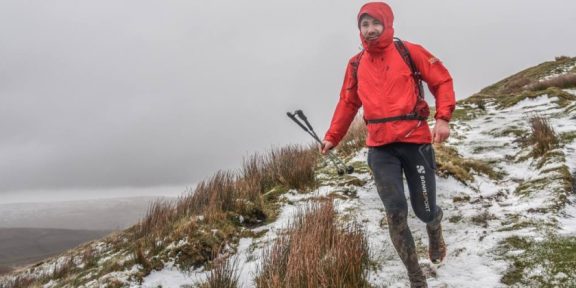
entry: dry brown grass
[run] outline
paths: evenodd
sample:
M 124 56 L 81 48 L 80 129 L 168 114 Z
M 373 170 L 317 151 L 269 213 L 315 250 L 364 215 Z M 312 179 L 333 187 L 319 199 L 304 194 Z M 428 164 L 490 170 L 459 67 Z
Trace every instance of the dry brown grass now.
M 555 61 L 563 61 L 570 60 L 571 58 L 571 57 L 563 55 L 559 55 L 561 56 L 556 56 L 555 59 Z
M 538 115 L 534 115 L 530 117 L 529 121 L 531 129 L 531 134 L 528 139 L 530 144 L 534 145 L 533 152 L 533 156 L 538 157 L 542 156 L 548 151 L 552 150 L 558 146 L 559 140 L 556 133 L 549 123 L 548 119 L 543 116 Z
M 318 157 L 318 153 L 315 149 L 309 148 L 304 148 L 295 145 L 291 145 L 270 151 L 266 162 L 273 174 L 273 178 L 275 182 L 290 188 L 301 190 L 314 189 L 317 184 L 315 178 L 315 169 Z
M 338 151 L 346 155 L 349 155 L 359 150 L 365 146 L 365 144 L 367 133 L 367 128 L 362 115 L 359 113 L 354 120 L 351 125 L 347 133 L 342 140 L 338 146 Z
M 235 202 L 237 198 L 236 177 L 233 173 L 220 171 L 207 181 L 203 181 L 197 186 L 189 204 L 188 209 L 197 215 L 204 215 L 205 220 L 208 222 L 221 219 L 225 217 L 222 213 L 229 211 L 233 211 Z
M 163 200 L 156 200 L 150 204 L 146 215 L 140 223 L 138 227 L 139 229 L 138 234 L 140 237 L 145 235 L 149 235 L 155 232 L 162 232 L 166 227 L 166 223 L 170 222 L 173 218 L 175 213 L 172 202 Z
M 368 251 L 367 240 L 358 226 L 352 226 L 346 229 L 340 228 L 337 224 L 332 201 L 324 201 L 320 204 L 313 204 L 309 206 L 299 214 L 285 235 L 281 236 L 263 256 L 264 261 L 261 268 L 260 274 L 256 279 L 256 287 L 367 287 L 366 276 L 365 272 L 368 264 Z
M 236 257 L 235 260 L 230 260 L 230 257 L 224 259 L 218 258 L 215 259 L 212 264 L 213 265 L 212 269 L 209 274 L 206 282 L 200 285 L 201 288 L 234 288 L 238 287 L 239 277 L 238 272 L 238 262 Z
M 175 203 L 161 200 L 152 203 L 146 215 L 134 230 L 133 239 L 148 238 L 148 243 L 155 243 L 157 238 L 175 231 L 183 230 L 176 225 L 183 225 L 181 220 L 185 219 L 184 224 L 190 222 L 193 216 L 201 216 L 204 223 L 217 223 L 231 217 L 233 215 L 244 219 L 243 225 L 257 225 L 267 218 L 266 204 L 262 195 L 277 186 L 296 189 L 303 191 L 315 188 L 317 184 L 314 175 L 318 154 L 313 148 L 294 145 L 269 151 L 266 155 L 255 154 L 244 161 L 242 168 L 239 172 L 220 171 L 210 178 L 197 185 L 193 192 L 181 197 Z
M 149 273 L 150 270 L 151 272 L 152 265 L 149 260 L 145 253 L 141 243 L 135 243 L 133 253 L 133 258 L 135 263 L 138 264 L 142 265 L 143 269 Z
M 458 151 L 453 147 L 441 144 L 435 144 L 434 147 L 437 166 L 437 171 L 440 176 L 446 176 L 450 175 L 465 184 L 474 180 L 473 172 L 484 174 L 492 179 L 501 179 L 503 176 L 502 172 L 495 171 L 489 164 L 481 160 L 464 158 L 458 154 Z
M 565 88 L 569 88 L 576 87 L 576 74 L 564 74 L 553 78 L 533 83 L 527 86 L 527 90 L 535 91 L 544 90 L 550 87 Z
M 509 79 L 509 81 L 505 83 L 500 92 L 505 94 L 509 94 L 518 92 L 524 90 L 524 87 L 532 83 L 532 82 L 529 78 L 522 76 L 516 76 L 518 77 L 513 77 Z

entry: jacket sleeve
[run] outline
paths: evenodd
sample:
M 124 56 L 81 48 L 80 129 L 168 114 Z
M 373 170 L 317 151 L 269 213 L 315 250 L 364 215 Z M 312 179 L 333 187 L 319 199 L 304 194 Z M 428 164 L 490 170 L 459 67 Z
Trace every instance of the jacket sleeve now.
M 420 45 L 411 44 L 410 50 L 413 60 L 420 71 L 423 79 L 427 84 L 429 88 L 436 100 L 436 113 L 434 118 L 449 121 L 455 108 L 455 93 L 453 87 L 453 81 L 451 75 L 439 59 L 434 56 Z
M 357 112 L 362 105 L 357 93 L 357 81 L 353 75 L 353 69 L 351 63 L 354 59 L 353 57 L 348 63 L 343 83 L 340 94 L 340 97 L 331 121 L 330 127 L 327 132 L 324 139 L 331 142 L 332 142 L 336 147 L 345 135 L 353 120 Z

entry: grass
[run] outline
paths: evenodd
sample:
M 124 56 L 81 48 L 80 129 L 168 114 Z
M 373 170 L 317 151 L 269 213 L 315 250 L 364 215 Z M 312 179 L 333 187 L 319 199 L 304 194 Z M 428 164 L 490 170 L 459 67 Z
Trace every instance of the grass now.
M 533 67 L 524 70 L 500 81 L 480 91 L 478 94 L 489 95 L 493 95 L 512 94 L 520 91 L 526 89 L 527 86 L 538 81 L 545 76 L 563 72 L 565 68 L 574 65 L 576 62 L 576 58 L 567 58 L 559 58 L 554 61 L 549 61 Z
M 545 90 L 551 87 L 556 87 L 565 89 L 566 88 L 572 88 L 576 87 L 576 74 L 564 74 L 545 80 L 543 80 L 538 82 L 532 83 L 528 85 L 527 89 L 533 91 Z
M 563 108 L 571 104 L 576 100 L 576 96 L 561 90 L 567 88 L 572 88 L 576 87 L 576 71 L 573 67 L 572 71 L 567 71 L 567 68 L 576 64 L 576 57 L 572 58 L 566 57 L 559 57 L 554 61 L 550 61 L 524 70 L 483 89 L 479 92 L 465 99 L 458 102 L 459 105 L 491 102 L 501 109 L 510 107 L 525 99 L 534 98 L 545 95 L 558 98 L 557 104 Z M 555 74 L 559 74 L 558 76 L 541 81 L 544 77 Z
M 366 269 L 369 264 L 367 240 L 358 226 L 353 225 L 347 228 L 339 227 L 333 206 L 332 201 L 324 201 L 312 204 L 300 212 L 288 230 L 267 250 L 263 256 L 264 261 L 256 279 L 256 287 L 368 287 Z
M 531 134 L 528 138 L 528 143 L 533 145 L 533 149 L 532 154 L 535 157 L 542 157 L 545 153 L 558 147 L 559 142 L 560 142 L 556 132 L 550 124 L 548 118 L 540 115 L 534 115 L 529 118 L 529 122 L 531 130 Z
M 475 225 L 481 226 L 485 228 L 488 227 L 488 223 L 490 220 L 494 220 L 499 219 L 494 215 L 492 214 L 487 211 L 485 211 L 481 213 L 476 215 L 471 218 L 472 223 L 477 224 Z
M 238 266 L 237 257 L 236 260 L 232 260 L 228 257 L 216 258 L 216 256 L 212 264 L 212 268 L 205 282 L 199 285 L 200 288 L 234 288 L 238 287 L 239 277 L 237 272 L 239 267 Z
M 561 143 L 563 144 L 567 144 L 573 142 L 576 138 L 576 131 L 569 131 L 571 132 L 567 132 L 559 134 L 558 137 Z
M 512 236 L 501 243 L 501 254 L 503 258 L 511 262 L 512 264 L 502 278 L 501 282 L 507 285 L 513 285 L 523 287 L 574 287 L 576 284 L 576 276 L 573 269 L 576 264 L 576 237 L 562 237 L 554 236 L 543 241 L 537 241 L 516 236 Z M 505 253 L 512 250 L 520 250 L 522 253 L 515 255 Z
M 233 248 L 245 229 L 265 224 L 277 214 L 279 196 L 292 188 L 304 193 L 313 189 L 317 186 L 315 171 L 318 161 L 318 153 L 316 148 L 293 145 L 277 149 L 273 149 L 262 155 L 257 154 L 247 158 L 239 171 L 219 171 L 208 179 L 203 181 L 190 193 L 173 202 L 160 200 L 151 203 L 146 215 L 138 224 L 112 237 L 100 241 L 106 243 L 107 260 L 98 261 L 103 255 L 89 246 L 83 246 L 68 252 L 68 259 L 83 259 L 83 269 L 94 272 L 81 274 L 79 269 L 71 260 L 59 266 L 48 275 L 34 278 L 17 277 L 8 287 L 24 287 L 43 284 L 55 279 L 61 285 L 79 286 L 112 272 L 125 270 L 137 264 L 141 267 L 135 276 L 135 280 L 140 280 L 152 271 L 161 269 L 169 259 L 183 269 L 203 266 L 213 260 L 217 252 L 227 245 Z M 180 242 L 180 245 L 167 245 Z
M 436 155 L 437 169 L 439 176 L 452 176 L 464 184 L 468 184 L 474 180 L 473 173 L 474 172 L 486 175 L 490 178 L 496 180 L 501 179 L 505 175 L 501 172 L 495 171 L 489 164 L 488 162 L 474 159 L 467 159 L 460 156 L 455 148 L 445 145 L 434 145 Z
M 364 147 L 365 147 L 365 143 L 367 134 L 367 130 L 366 125 L 364 121 L 362 113 L 358 113 L 347 132 L 339 144 L 337 148 L 339 153 L 346 155 L 350 155 Z

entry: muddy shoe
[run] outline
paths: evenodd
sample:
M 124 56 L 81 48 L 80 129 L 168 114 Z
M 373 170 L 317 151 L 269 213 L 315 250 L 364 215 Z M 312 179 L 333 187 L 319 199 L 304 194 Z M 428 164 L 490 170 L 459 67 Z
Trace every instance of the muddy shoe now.
M 426 278 L 422 272 L 421 270 L 419 273 L 410 273 L 408 274 L 410 282 L 410 287 L 413 288 L 427 288 L 428 286 L 426 280 Z
M 442 233 L 442 228 L 440 223 L 443 215 L 442 210 L 439 210 L 437 215 L 433 222 L 427 224 L 427 231 L 429 238 L 429 256 L 432 263 L 437 264 L 442 262 L 446 255 L 446 245 L 443 238 Z

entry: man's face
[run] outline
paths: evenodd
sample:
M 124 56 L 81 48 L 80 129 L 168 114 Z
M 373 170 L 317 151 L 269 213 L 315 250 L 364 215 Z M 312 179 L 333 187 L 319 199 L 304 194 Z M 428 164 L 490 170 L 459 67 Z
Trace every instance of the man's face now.
M 368 15 L 363 15 L 360 21 L 360 31 L 362 35 L 367 41 L 371 41 L 375 40 L 381 35 L 384 30 L 384 24 L 382 23 L 378 20 Z

